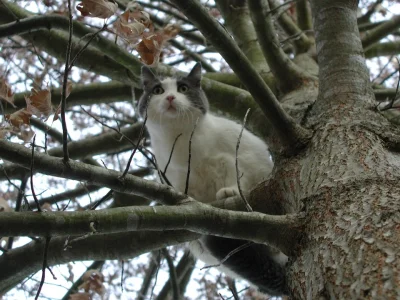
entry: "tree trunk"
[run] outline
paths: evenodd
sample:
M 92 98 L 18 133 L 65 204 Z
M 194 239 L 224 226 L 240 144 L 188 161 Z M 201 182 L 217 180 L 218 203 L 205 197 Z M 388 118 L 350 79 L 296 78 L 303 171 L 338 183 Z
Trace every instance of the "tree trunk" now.
M 400 247 L 399 214 L 399 155 L 387 146 L 380 137 L 379 130 L 389 130 L 389 124 L 376 110 L 357 26 L 356 14 L 358 1 L 352 0 L 311 0 L 318 59 L 320 67 L 319 77 L 320 81 L 319 96 L 307 119 L 307 127 L 314 129 L 314 135 L 307 149 L 296 157 L 280 163 L 275 175 L 288 202 L 294 202 L 306 212 L 308 220 L 304 229 L 304 237 L 291 264 L 288 281 L 293 299 L 399 299 L 400 267 L 397 255 Z

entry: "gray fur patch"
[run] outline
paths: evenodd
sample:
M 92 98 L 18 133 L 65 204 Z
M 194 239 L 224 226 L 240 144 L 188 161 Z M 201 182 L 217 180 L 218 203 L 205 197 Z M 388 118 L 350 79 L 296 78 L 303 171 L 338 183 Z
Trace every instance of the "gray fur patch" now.
M 184 94 L 193 106 L 198 109 L 204 114 L 208 113 L 209 107 L 209 103 L 207 98 L 205 94 L 200 85 L 201 79 L 201 64 L 197 63 L 193 68 L 188 76 L 182 77 L 169 77 L 176 80 L 177 86 L 184 84 L 189 88 Z M 142 67 L 142 81 L 143 93 L 141 97 L 138 102 L 139 114 L 144 117 L 147 106 L 153 95 L 152 90 L 158 86 L 162 86 L 161 81 L 166 78 L 156 76 L 148 67 Z

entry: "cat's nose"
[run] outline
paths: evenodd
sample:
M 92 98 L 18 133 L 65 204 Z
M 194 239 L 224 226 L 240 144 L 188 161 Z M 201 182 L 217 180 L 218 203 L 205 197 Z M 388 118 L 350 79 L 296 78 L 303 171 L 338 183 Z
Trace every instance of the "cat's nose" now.
M 175 98 L 175 96 L 171 95 L 167 96 L 166 98 L 171 104 L 172 102 Z

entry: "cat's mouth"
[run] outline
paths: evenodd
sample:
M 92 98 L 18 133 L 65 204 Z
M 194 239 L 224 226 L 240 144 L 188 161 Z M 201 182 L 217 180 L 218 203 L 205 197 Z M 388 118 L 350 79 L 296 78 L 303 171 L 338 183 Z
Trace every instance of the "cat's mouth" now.
M 173 113 L 177 111 L 176 107 L 172 104 L 169 104 L 166 109 L 166 111 L 170 112 L 174 112 Z

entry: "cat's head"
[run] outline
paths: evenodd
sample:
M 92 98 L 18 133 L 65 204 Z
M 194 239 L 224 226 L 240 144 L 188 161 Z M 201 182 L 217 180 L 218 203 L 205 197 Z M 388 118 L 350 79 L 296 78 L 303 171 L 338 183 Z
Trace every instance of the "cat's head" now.
M 140 116 L 145 116 L 147 110 L 148 121 L 155 122 L 171 122 L 175 121 L 184 123 L 188 122 L 193 123 L 200 117 L 207 113 L 209 106 L 207 98 L 201 87 L 201 64 L 197 63 L 186 77 L 174 77 L 158 78 L 149 68 L 143 65 L 141 74 L 143 87 L 143 94 L 140 99 L 138 104 Z

